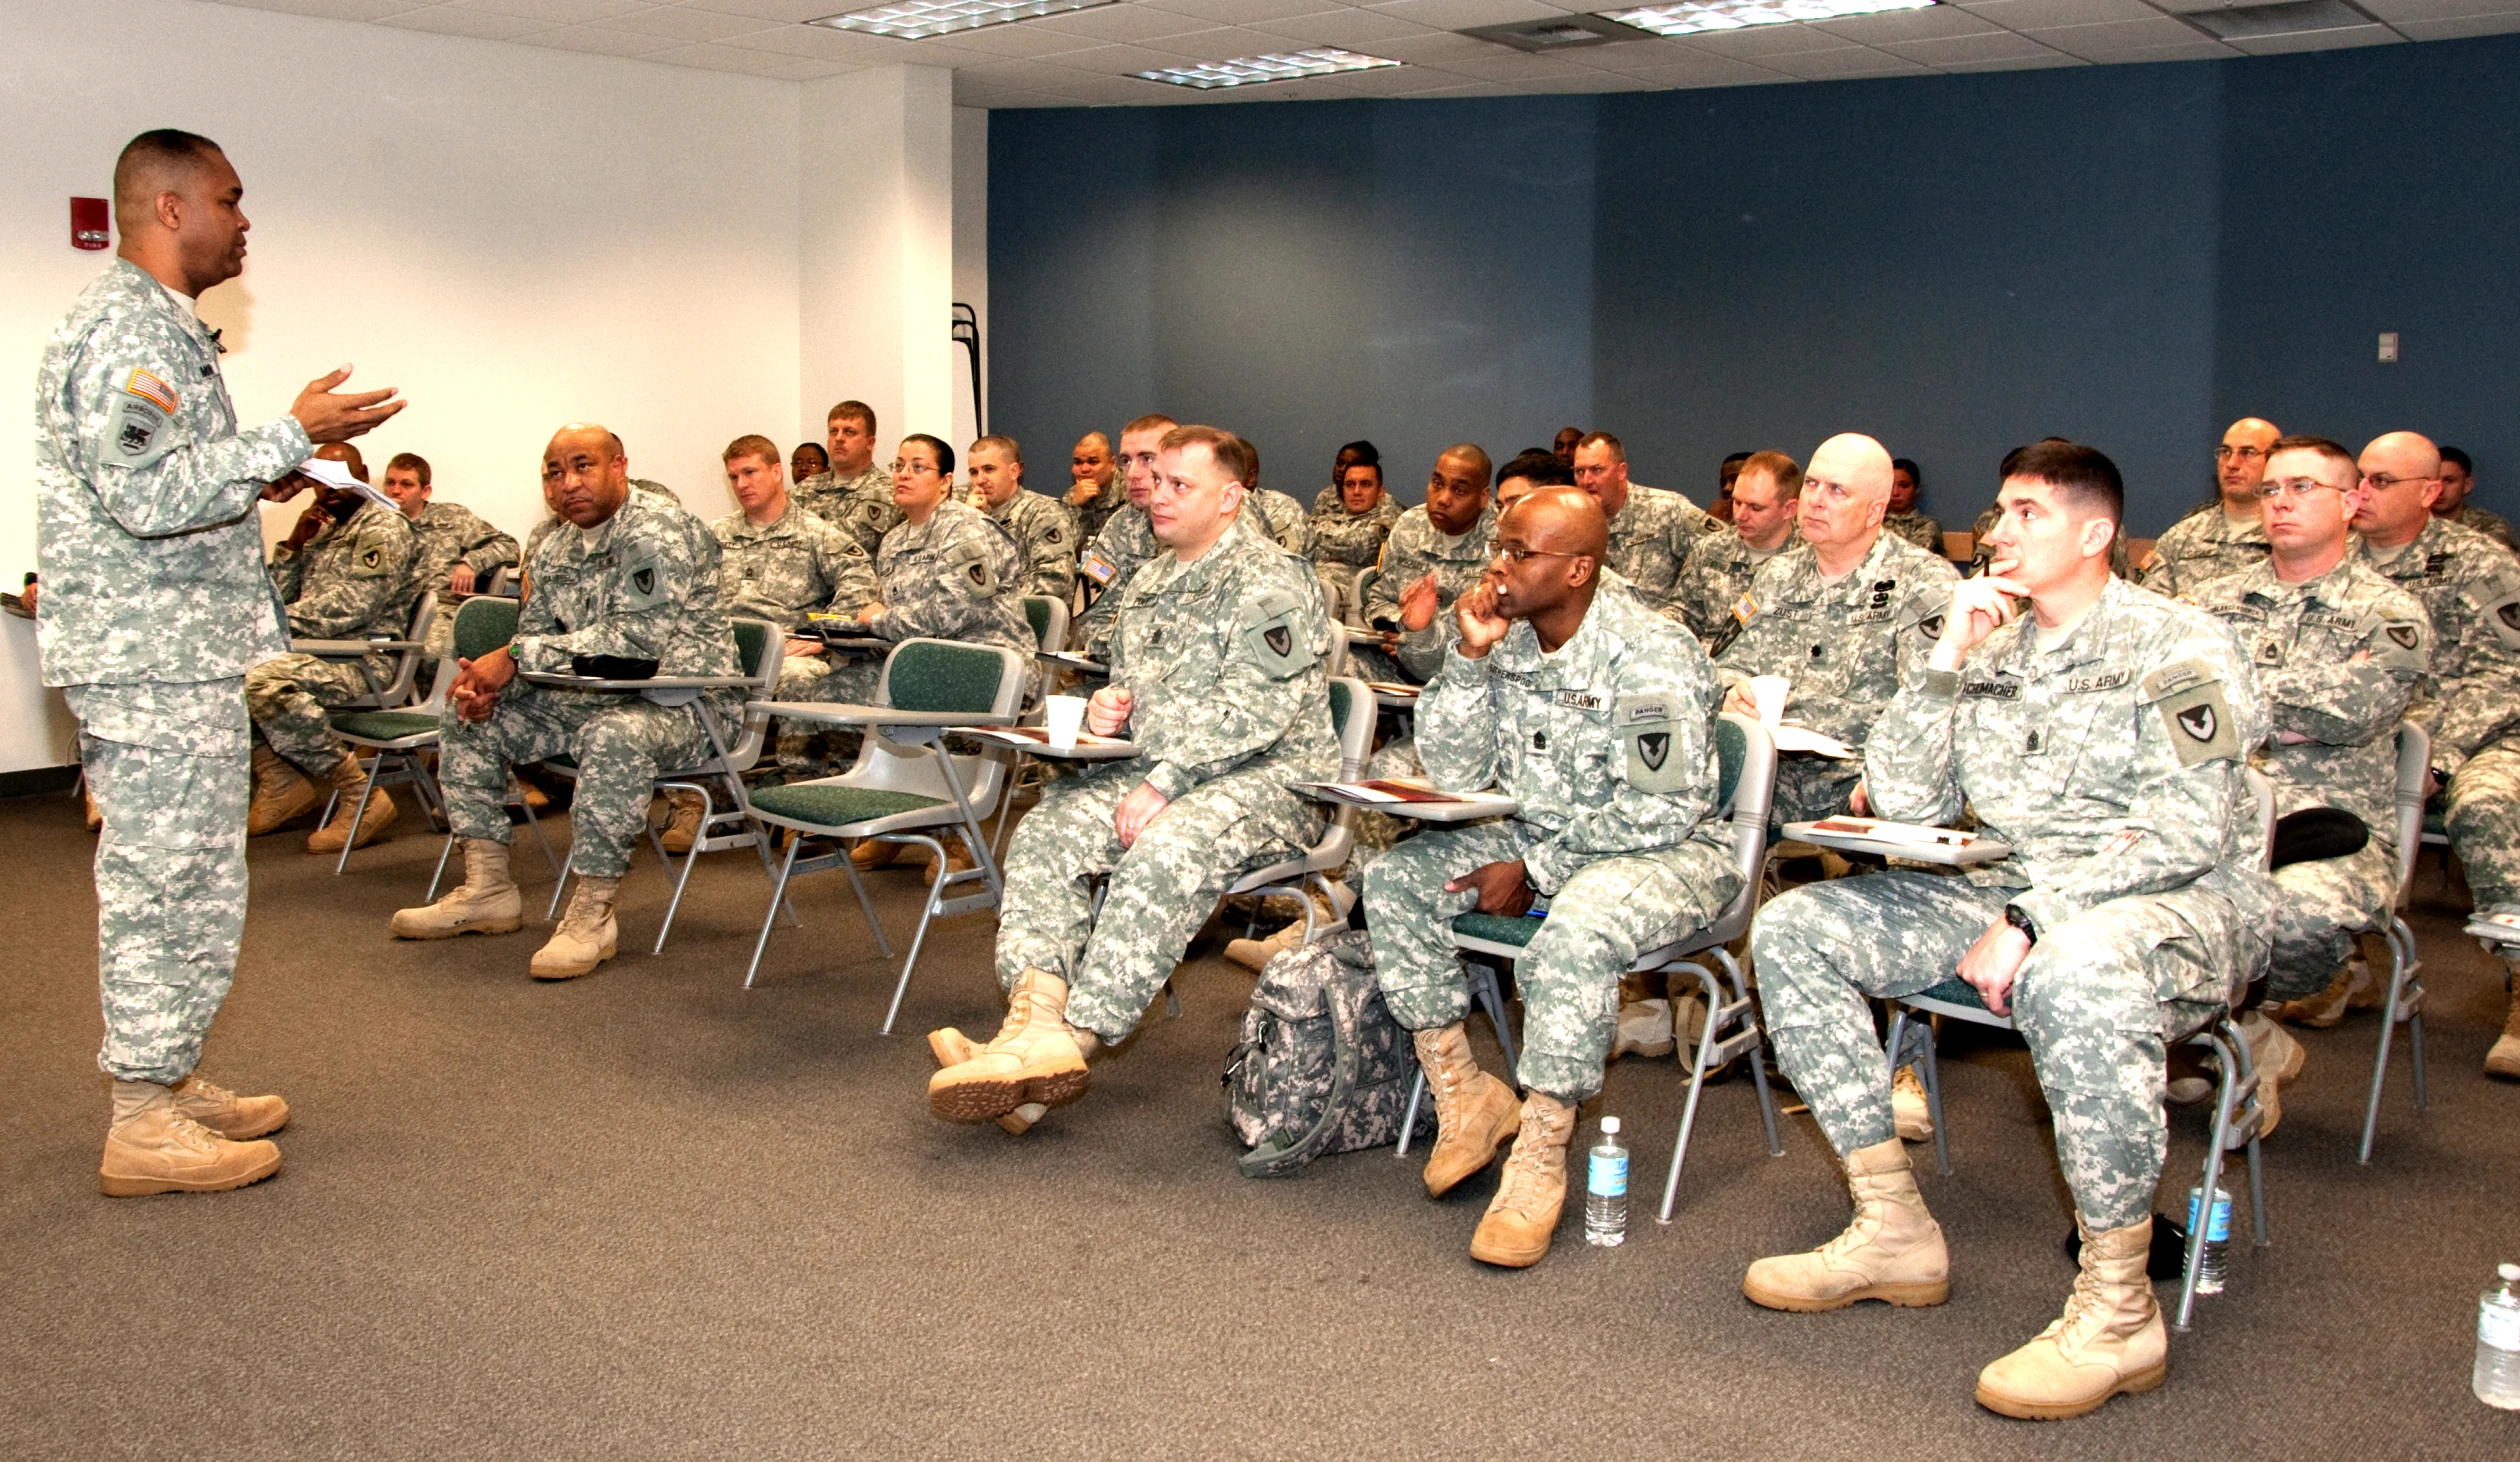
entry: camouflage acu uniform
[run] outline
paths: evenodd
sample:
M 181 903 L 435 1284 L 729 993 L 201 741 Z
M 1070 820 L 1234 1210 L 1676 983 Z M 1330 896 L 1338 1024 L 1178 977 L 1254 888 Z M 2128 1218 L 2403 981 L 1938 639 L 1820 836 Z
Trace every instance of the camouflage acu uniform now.
M 1919 670 L 1931 653 L 1957 572 L 1948 561 L 1883 532 L 1857 566 L 1834 584 L 1823 582 L 1814 548 L 1801 543 L 1768 560 L 1734 608 L 1730 624 L 1710 642 L 1717 669 L 1727 686 L 1744 686 L 1755 675 L 1780 675 L 1792 680 L 1785 718 L 1847 743 L 1860 754 L 1849 761 L 1796 752 L 1779 756 L 1773 818 L 1777 823 L 1820 818 L 1845 810 L 1854 785 L 1862 777 L 1866 737 L 1905 675 Z
M 2395 735 L 2425 677 L 2432 631 L 2420 603 L 2351 556 L 2317 579 L 2293 585 L 2278 579 L 2272 562 L 2210 582 L 2197 591 L 2197 603 L 2232 626 L 2268 702 L 2274 735 L 2251 761 L 2275 783 L 2278 816 L 2322 805 L 2350 812 L 2369 828 L 2370 843 L 2346 857 L 2292 863 L 2277 870 L 2268 991 L 2276 1001 L 2308 997 L 2324 988 L 2353 952 L 2353 933 L 2382 927 L 2396 894 Z M 2279 739 L 2288 731 L 2309 738 L 2289 745 Z
M 1449 611 L 1458 596 L 1480 584 L 1491 558 L 1496 515 L 1492 506 L 1484 508 L 1475 524 L 1459 536 L 1447 536 L 1434 526 L 1423 505 L 1400 513 L 1384 546 L 1380 572 L 1365 599 L 1364 619 L 1372 627 L 1403 630 L 1393 658 L 1404 680 L 1422 684 L 1440 670 L 1448 644 L 1456 633 Z M 1426 629 L 1410 632 L 1402 626 L 1400 600 L 1409 588 L 1432 572 L 1435 578 L 1437 613 Z
M 1881 529 L 1937 556 L 1943 553 L 1943 529 L 1938 520 L 1928 515 L 1912 511 L 1906 513 L 1886 514 Z
M 520 671 L 568 673 L 579 655 L 655 660 L 663 677 L 739 674 L 735 642 L 720 603 L 720 548 L 705 524 L 685 510 L 634 492 L 612 518 L 588 531 L 563 521 L 528 554 L 531 583 L 513 644 Z M 441 721 L 441 782 L 451 824 L 460 837 L 513 842 L 503 802 L 509 766 L 564 754 L 578 764 L 571 869 L 582 876 L 617 878 L 624 874 L 658 774 L 696 766 L 711 754 L 696 704 L 667 707 L 637 696 L 540 687 L 518 677 L 501 692 L 488 720 L 462 721 L 450 701 Z M 706 693 L 722 732 L 730 730 L 742 698 L 733 690 Z
M 518 540 L 499 530 L 467 508 L 457 503 L 431 500 L 412 523 L 416 537 L 413 576 L 417 589 L 448 593 L 452 572 L 459 563 L 473 569 L 476 590 L 486 589 L 497 570 L 521 562 Z M 452 628 L 457 602 L 443 601 L 424 638 L 431 656 L 442 657 L 452 653 Z
M 1292 856 L 1318 834 L 1317 814 L 1288 784 L 1336 776 L 1339 758 L 1326 695 L 1327 620 L 1310 571 L 1240 520 L 1206 555 L 1185 566 L 1167 553 L 1149 563 L 1118 594 L 1111 683 L 1132 692 L 1129 736 L 1141 754 L 1125 762 L 1084 764 L 1080 774 L 1056 778 L 1017 828 L 1007 855 L 995 969 L 1007 988 L 1030 966 L 1058 975 L 1070 984 L 1067 1020 L 1113 1041 L 1129 1035 L 1230 882 L 1244 872 Z M 1129 849 L 1120 846 L 1112 821 L 1121 800 L 1143 783 L 1169 800 Z M 1099 919 L 1092 915 L 1091 880 L 1107 875 L 1109 888 Z
M 301 549 L 279 548 L 269 572 L 285 603 L 292 636 L 314 639 L 403 638 L 421 589 L 411 570 L 418 542 L 408 520 L 396 509 L 362 499 L 347 519 L 328 523 Z M 349 753 L 331 730 L 325 711 L 383 689 L 395 675 L 396 657 L 373 651 L 357 660 L 329 660 L 294 652 L 258 664 L 245 674 L 244 696 L 256 731 L 275 751 L 323 784 Z
M 720 547 L 720 602 L 727 617 L 762 619 L 791 632 L 802 630 L 807 614 L 825 611 L 852 615 L 879 597 L 873 563 L 854 539 L 791 501 L 779 519 L 768 525 L 755 524 L 740 510 L 710 523 L 710 530 Z M 781 699 L 802 698 L 813 684 L 831 673 L 823 656 L 791 656 L 783 662 L 777 694 Z
M 2520 540 L 2515 540 L 2513 525 L 2502 516 L 2480 507 L 2471 501 L 2463 504 L 2455 511 L 2445 516 L 2447 520 L 2482 534 L 2498 542 L 2508 549 L 2520 547 Z
M 1038 645 L 1022 612 L 1019 590 L 1023 556 L 1003 529 L 968 504 L 950 498 L 940 504 L 924 526 L 905 521 L 886 535 L 875 562 L 882 613 L 865 627 L 865 633 L 893 642 L 922 637 L 1012 648 L 1028 660 Z M 881 682 L 882 660 L 869 658 L 833 664 L 822 678 L 801 689 L 798 699 L 854 704 L 871 704 Z
M 100 994 L 106 1031 L 98 1065 L 115 1078 L 173 1085 L 189 1074 L 232 980 L 248 895 L 244 837 L 250 733 L 241 690 L 246 667 L 285 648 L 284 623 L 263 571 L 256 503 L 260 489 L 312 455 L 304 430 L 289 416 L 240 434 L 218 365 L 218 339 L 179 299 L 130 262 L 118 260 L 84 290 L 50 335 L 39 370 L 34 458 L 39 567 L 38 633 L 45 684 L 61 687 L 81 725 L 80 756 L 104 822 L 95 857 Z
M 966 494 L 964 501 L 1002 528 L 1019 549 L 1024 562 L 1016 588 L 1017 596 L 1045 596 L 1067 604 L 1075 583 L 1080 542 L 1072 510 L 1055 498 L 1020 488 L 1000 507 L 992 509 L 976 491 Z
M 1763 551 L 1752 546 L 1735 530 L 1728 527 L 1723 532 L 1707 535 L 1693 550 L 1672 595 L 1687 626 L 1703 641 L 1710 641 L 1732 623 L 1731 615 L 1760 567 L 1778 555 L 1803 543 L 1798 530 L 1792 530 L 1777 549 Z
M 1961 955 L 2014 905 L 2038 931 L 2009 999 L 2053 1116 L 2057 1148 L 2076 1209 L 2091 1230 L 2129 1226 L 2150 1211 L 2167 1140 L 2161 1107 L 2166 1043 L 2213 1020 L 2264 965 L 2270 897 L 2256 808 L 2244 780 L 2245 755 L 2267 735 L 2267 716 L 2244 654 L 2213 616 L 2112 579 L 2085 618 L 2054 648 L 2037 648 L 2029 614 L 1988 636 L 1958 672 L 1925 671 L 1900 689 L 1870 740 L 1867 790 L 1884 818 L 1947 825 L 1973 807 L 1986 834 L 2012 846 L 2011 858 L 1951 876 L 1901 870 L 1804 886 L 1767 903 L 1752 929 L 1766 1021 L 1782 1067 L 1840 1155 L 1893 1138 L 1889 1067 L 1864 997 L 1901 997 L 1953 980 Z
M 798 505 L 854 538 L 868 555 L 876 554 L 885 534 L 904 520 L 904 514 L 893 500 L 891 472 L 872 464 L 866 471 L 844 480 L 829 471 L 811 475 L 793 485 L 792 498 Z
M 1126 504 L 1124 479 L 1116 473 L 1111 481 L 1099 489 L 1091 500 L 1081 505 L 1068 503 L 1063 495 L 1060 502 L 1067 507 L 1075 522 L 1076 546 L 1080 549 L 1094 540 L 1111 517 Z M 1075 484 L 1071 482 L 1069 490 L 1073 491 Z
M 2208 581 L 2264 563 L 2272 551 L 2260 519 L 2234 523 L 2224 512 L 2218 499 L 2192 512 L 2161 535 L 2139 573 L 2141 586 L 2172 597 L 2191 594 Z
M 1079 574 L 1098 596 L 1075 621 L 1076 639 L 1088 656 L 1099 661 L 1107 659 L 1113 618 L 1121 602 L 1121 592 L 1139 567 L 1165 550 L 1152 534 L 1151 523 L 1142 509 L 1131 507 L 1113 514 L 1080 561 Z
M 1683 616 L 1677 597 L 1680 574 L 1702 538 L 1722 531 L 1728 526 L 1699 509 L 1681 494 L 1632 483 L 1625 503 L 1609 524 L 1609 543 L 1605 564 L 1630 582 L 1641 600 L 1656 612 L 1675 619 Z
M 2435 518 L 2404 548 L 2385 557 L 2366 542 L 2361 549 L 2365 561 L 2425 605 L 2434 633 L 2430 681 L 2412 716 L 2425 723 L 2432 738 L 2430 765 L 2445 781 L 2446 829 L 2481 910 L 2504 906 L 2520 913 L 2520 562 L 2490 538 L 2451 522 Z
M 1520 1084 L 1572 1103 L 1598 1092 L 1613 1032 L 1619 982 L 1640 955 L 1705 926 L 1739 887 L 1728 826 L 1714 819 L 1720 773 L 1711 726 L 1721 690 L 1702 649 L 1681 627 L 1649 611 L 1623 585 L 1605 580 L 1572 639 L 1548 654 L 1526 620 L 1478 660 L 1451 651 L 1418 706 L 1418 752 L 1436 786 L 1464 792 L 1493 786 L 1519 803 L 1513 817 L 1459 827 L 1430 827 L 1370 864 L 1363 883 L 1381 986 L 1395 1020 L 1413 1030 L 1445 1027 L 1465 1018 L 1471 1000 L 1449 932 L 1451 919 L 1476 908 L 1476 891 L 1445 892 L 1444 884 L 1488 863 L 1519 859 L 1550 909 L 1515 968 L 1525 1007 Z
M 1313 544 L 1313 532 L 1310 518 L 1297 500 L 1288 495 L 1268 489 L 1260 489 L 1249 495 L 1252 511 L 1250 522 L 1284 550 L 1300 558 L 1310 558 Z
M 1363 514 L 1350 513 L 1341 500 L 1328 511 L 1316 511 L 1308 518 L 1312 542 L 1308 553 L 1327 592 L 1336 593 L 1339 604 L 1353 600 L 1356 580 L 1362 569 L 1378 564 L 1386 542 L 1401 514 L 1400 506 L 1386 492 L 1380 496 L 1374 508 Z

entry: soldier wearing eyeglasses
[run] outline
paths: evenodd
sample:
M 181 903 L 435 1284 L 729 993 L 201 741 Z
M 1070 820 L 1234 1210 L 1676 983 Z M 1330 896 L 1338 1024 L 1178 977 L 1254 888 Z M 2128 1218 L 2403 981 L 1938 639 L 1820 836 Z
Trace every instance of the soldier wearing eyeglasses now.
M 2142 586 L 2176 598 L 2218 577 L 2263 563 L 2270 552 L 2255 491 L 2266 475 L 2267 453 L 2282 435 L 2273 423 L 2253 417 L 2233 423 L 2215 450 L 2218 499 L 2192 512 L 2160 537 L 2148 559 L 2138 569 Z

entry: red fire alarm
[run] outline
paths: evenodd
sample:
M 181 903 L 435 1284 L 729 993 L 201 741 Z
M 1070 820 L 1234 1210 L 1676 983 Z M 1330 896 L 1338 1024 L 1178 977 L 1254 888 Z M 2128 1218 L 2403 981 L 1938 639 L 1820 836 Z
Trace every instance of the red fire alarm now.
M 88 197 L 74 197 L 70 200 L 71 214 L 71 240 L 75 248 L 86 250 L 104 250 L 110 246 L 108 199 Z

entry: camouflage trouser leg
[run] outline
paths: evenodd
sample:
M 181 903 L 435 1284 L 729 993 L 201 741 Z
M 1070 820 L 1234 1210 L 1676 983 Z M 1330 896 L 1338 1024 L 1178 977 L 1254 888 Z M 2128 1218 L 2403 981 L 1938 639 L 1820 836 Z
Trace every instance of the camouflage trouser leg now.
M 2052 1112 L 2060 1161 L 2079 1214 L 2096 1227 L 2123 1227 L 2149 1212 L 2167 1143 L 2161 1107 L 2166 1041 L 2210 1020 L 2215 1005 L 2191 995 L 2228 989 L 2227 952 L 2229 911 L 2209 895 L 2186 893 L 2112 900 L 2041 934 L 2012 991 L 2012 1009 Z M 2002 913 L 2009 891 L 1975 886 L 1960 878 L 1896 871 L 1797 888 L 1766 905 L 1754 926 L 1752 950 L 1759 967 L 1765 1020 L 1781 1066 L 1840 1155 L 1893 1138 L 1888 1064 L 1863 997 L 1914 994 L 1953 974 L 1963 953 Z M 2201 934 L 2183 911 L 2215 925 Z
M 1351 644 L 1349 653 L 1351 663 L 1345 674 L 1364 680 L 1391 683 L 1410 683 L 1412 678 L 1407 675 L 1389 653 L 1382 649 L 1379 642 L 1359 641 Z
M 835 658 L 827 655 L 783 660 L 777 699 L 832 704 L 873 704 L 881 682 L 882 660 Z M 776 759 L 786 780 L 802 780 L 829 774 L 836 766 L 853 756 L 863 733 L 801 720 L 780 720 L 776 733 Z
M 2465 871 L 2479 910 L 2501 905 L 2520 907 L 2520 746 L 2504 740 L 2479 749 L 2452 777 L 2446 793 L 2448 837 Z
M 1355 819 L 1351 858 L 1345 876 L 1359 879 L 1369 866 L 1428 824 L 1362 809 Z M 1402 779 L 1423 777 L 1424 773 L 1412 734 L 1387 743 L 1368 758 L 1366 776 L 1377 779 Z
M 1807 755 L 1779 756 L 1771 817 L 1772 824 L 1816 820 L 1847 812 L 1851 794 L 1862 773 L 1861 763 Z
M 1304 815 L 1290 793 L 1217 783 L 1201 785 L 1167 807 L 1129 849 L 1122 849 L 1111 825 L 1116 807 L 1137 784 L 1125 772 L 1056 780 L 1017 828 L 1007 855 L 996 964 L 1001 986 L 1010 988 L 1026 967 L 1037 967 L 1069 981 L 1068 1021 L 1116 1042 L 1130 1034 L 1227 888 L 1241 872 L 1295 855 L 1297 839 L 1286 828 Z M 1099 920 L 1092 915 L 1090 880 L 1108 874 L 1107 892 Z
M 106 1031 L 97 1064 L 115 1078 L 173 1085 L 191 1072 L 233 978 L 246 910 L 245 810 L 250 796 L 249 730 L 239 678 L 188 684 L 67 687 L 66 696 L 81 724 L 80 749 L 89 789 L 105 819 L 95 855 L 100 993 Z
M 1516 963 L 1515 979 L 1525 1005 L 1518 1073 L 1522 1085 L 1574 1103 L 1599 1092 L 1615 1024 L 1619 982 L 1641 954 L 1703 926 L 1738 884 L 1720 852 L 1694 845 L 1658 854 L 1602 858 L 1580 868 L 1553 896 L 1548 914 Z M 1470 1006 L 1468 986 L 1449 936 L 1450 918 L 1476 907 L 1474 891 L 1445 892 L 1443 884 L 1482 865 L 1521 856 L 1534 837 L 1523 824 L 1504 822 L 1459 829 L 1430 829 L 1374 862 L 1364 881 L 1380 986 L 1396 1021 L 1412 1030 L 1444 1027 L 1465 1018 Z
M 2268 999 L 2277 1002 L 2305 998 L 2324 989 L 2354 951 L 2354 934 L 2382 927 L 2395 893 L 2395 850 L 2376 840 L 2350 856 L 2290 864 L 2272 875 L 2277 890 L 2272 913 L 2273 946 L 2268 971 Z
M 328 725 L 326 710 L 372 693 L 371 680 L 358 663 L 324 660 L 308 654 L 288 654 L 252 667 L 244 677 L 244 699 L 256 732 L 279 754 L 323 785 L 349 753 Z
M 519 681 L 502 693 L 494 716 L 483 722 L 459 721 L 450 710 L 442 722 L 440 779 L 453 829 L 460 836 L 509 843 L 515 837 L 503 806 L 508 767 L 566 753 L 578 762 L 577 790 L 572 803 L 573 843 L 569 868 L 580 875 L 618 878 L 626 872 L 658 771 L 693 765 L 709 754 L 695 710 L 576 692 L 546 690 Z

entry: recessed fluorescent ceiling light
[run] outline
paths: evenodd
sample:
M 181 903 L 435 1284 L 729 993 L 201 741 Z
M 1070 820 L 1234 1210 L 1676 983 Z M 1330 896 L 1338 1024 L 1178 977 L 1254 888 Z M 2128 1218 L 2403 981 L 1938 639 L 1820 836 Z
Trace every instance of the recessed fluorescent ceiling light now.
M 807 21 L 812 25 L 895 38 L 918 39 L 1004 23 L 1098 7 L 1114 0 L 901 0 L 895 3 Z
M 1677 36 L 1734 30 L 1754 26 L 1835 19 L 1867 14 L 1928 8 L 1939 0 L 1694 0 L 1683 3 L 1601 13 L 1605 18 L 1662 36 Z
M 1140 79 L 1200 89 L 1216 89 L 1396 66 L 1401 62 L 1332 48 L 1321 48 L 1292 53 L 1272 54 L 1133 73 Z

